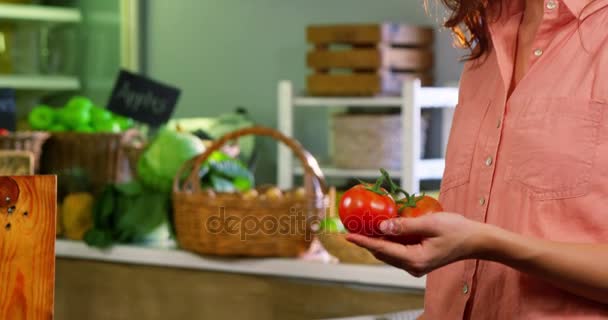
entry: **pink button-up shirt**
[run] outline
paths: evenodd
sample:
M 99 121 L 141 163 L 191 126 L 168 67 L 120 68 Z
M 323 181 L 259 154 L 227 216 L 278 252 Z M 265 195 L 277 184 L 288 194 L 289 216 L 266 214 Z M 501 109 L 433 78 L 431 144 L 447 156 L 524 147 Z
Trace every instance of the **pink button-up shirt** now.
M 446 167 L 441 189 L 441 201 L 446 210 L 463 214 L 470 219 L 495 225 L 517 233 L 562 242 L 593 243 L 608 243 L 608 0 L 596 0 L 589 5 L 586 0 L 545 0 L 544 18 L 530 52 L 530 68 L 509 97 L 508 90 L 512 78 L 518 30 L 523 12 L 523 3 L 515 0 L 506 0 L 501 18 L 490 25 L 493 48 L 487 60 L 467 63 L 461 79 L 460 100 L 455 113 L 446 158 Z M 447 320 L 452 319 L 608 319 L 608 307 L 576 296 L 531 276 L 494 262 L 468 260 L 446 266 L 428 275 L 425 302 L 425 319 Z

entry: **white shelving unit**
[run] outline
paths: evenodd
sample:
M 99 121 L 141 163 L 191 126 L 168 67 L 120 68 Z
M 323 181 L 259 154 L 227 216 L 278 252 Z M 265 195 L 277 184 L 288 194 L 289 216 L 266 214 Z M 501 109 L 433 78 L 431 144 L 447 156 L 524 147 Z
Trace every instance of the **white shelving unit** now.
M 0 75 L 0 87 L 9 87 L 17 90 L 40 91 L 59 91 L 78 90 L 80 87 L 80 82 L 77 77 L 59 76 L 33 75 Z
M 80 11 L 76 9 L 57 7 L 37 5 L 4 4 L 3 4 L 0 4 L 0 20 L 23 21 L 53 23 L 77 23 L 82 21 L 82 16 Z
M 12 4 L 2 3 L 0 6 L 0 21 L 7 21 L 39 24 L 43 26 L 62 24 L 74 24 L 82 22 L 82 15 L 80 10 L 73 8 L 26 4 Z M 5 87 L 23 91 L 47 92 L 54 91 L 79 90 L 81 86 L 80 81 L 77 77 L 36 74 L 12 74 L 10 75 L 0 75 L 0 87 Z
M 458 87 L 422 87 L 419 79 L 404 83 L 401 97 L 397 96 L 381 97 L 312 97 L 295 95 L 292 83 L 288 81 L 280 82 L 278 88 L 278 122 L 279 130 L 288 136 L 294 136 L 293 116 L 294 108 L 313 107 L 400 107 L 403 126 L 402 149 L 404 154 L 400 171 L 392 171 L 392 176 L 399 176 L 403 188 L 412 192 L 419 192 L 421 180 L 434 179 L 441 179 L 444 169 L 444 159 L 420 159 L 420 122 L 422 109 L 435 108 L 452 109 L 458 104 Z M 294 165 L 293 157 L 290 151 L 284 146 L 279 146 L 278 159 L 278 185 L 282 188 L 289 188 L 293 186 L 293 176 L 303 174 L 302 168 Z M 378 169 L 352 170 L 343 169 L 332 167 L 322 167 L 323 174 L 328 177 L 353 178 L 373 178 L 379 176 Z

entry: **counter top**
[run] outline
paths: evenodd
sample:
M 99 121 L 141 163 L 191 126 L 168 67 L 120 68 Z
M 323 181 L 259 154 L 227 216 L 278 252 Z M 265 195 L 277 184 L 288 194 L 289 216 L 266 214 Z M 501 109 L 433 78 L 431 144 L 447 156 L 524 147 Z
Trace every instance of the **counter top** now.
M 152 248 L 126 245 L 116 245 L 106 250 L 89 247 L 82 242 L 57 239 L 56 244 L 56 257 L 99 261 L 129 264 L 204 270 L 266 276 L 272 276 L 360 285 L 415 290 L 425 290 L 425 278 L 416 278 L 401 270 L 388 266 L 359 265 L 332 263 L 283 258 L 251 259 L 232 259 L 202 256 L 181 250 Z

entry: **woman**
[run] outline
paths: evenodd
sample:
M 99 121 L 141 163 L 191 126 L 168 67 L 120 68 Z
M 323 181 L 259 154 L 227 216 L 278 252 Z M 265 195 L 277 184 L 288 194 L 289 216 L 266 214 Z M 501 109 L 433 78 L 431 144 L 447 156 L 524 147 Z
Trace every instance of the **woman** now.
M 446 159 L 446 167 L 441 189 L 441 201 L 446 212 L 415 219 L 397 219 L 383 223 L 382 229 L 385 234 L 415 234 L 425 236 L 421 244 L 408 246 L 351 234 L 349 240 L 370 250 L 375 256 L 416 276 L 428 275 L 423 319 L 608 319 L 608 0 L 444 0 L 453 13 L 446 26 L 452 28 L 471 52 L 461 79 L 460 101 L 455 113 Z M 457 26 L 466 26 L 466 33 L 458 32 Z

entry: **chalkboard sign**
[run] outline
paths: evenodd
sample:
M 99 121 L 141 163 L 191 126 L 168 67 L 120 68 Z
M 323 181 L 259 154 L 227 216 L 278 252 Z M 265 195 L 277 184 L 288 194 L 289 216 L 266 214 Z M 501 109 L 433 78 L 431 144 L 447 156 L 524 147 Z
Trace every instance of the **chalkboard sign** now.
M 119 74 L 109 101 L 107 107 L 111 111 L 115 113 L 149 125 L 153 127 L 158 127 L 169 121 L 174 110 L 181 91 L 176 88 L 158 82 L 140 75 L 123 70 Z
M 15 95 L 14 90 L 10 89 L 0 89 L 0 129 L 6 129 L 10 131 L 16 131 L 16 110 Z

